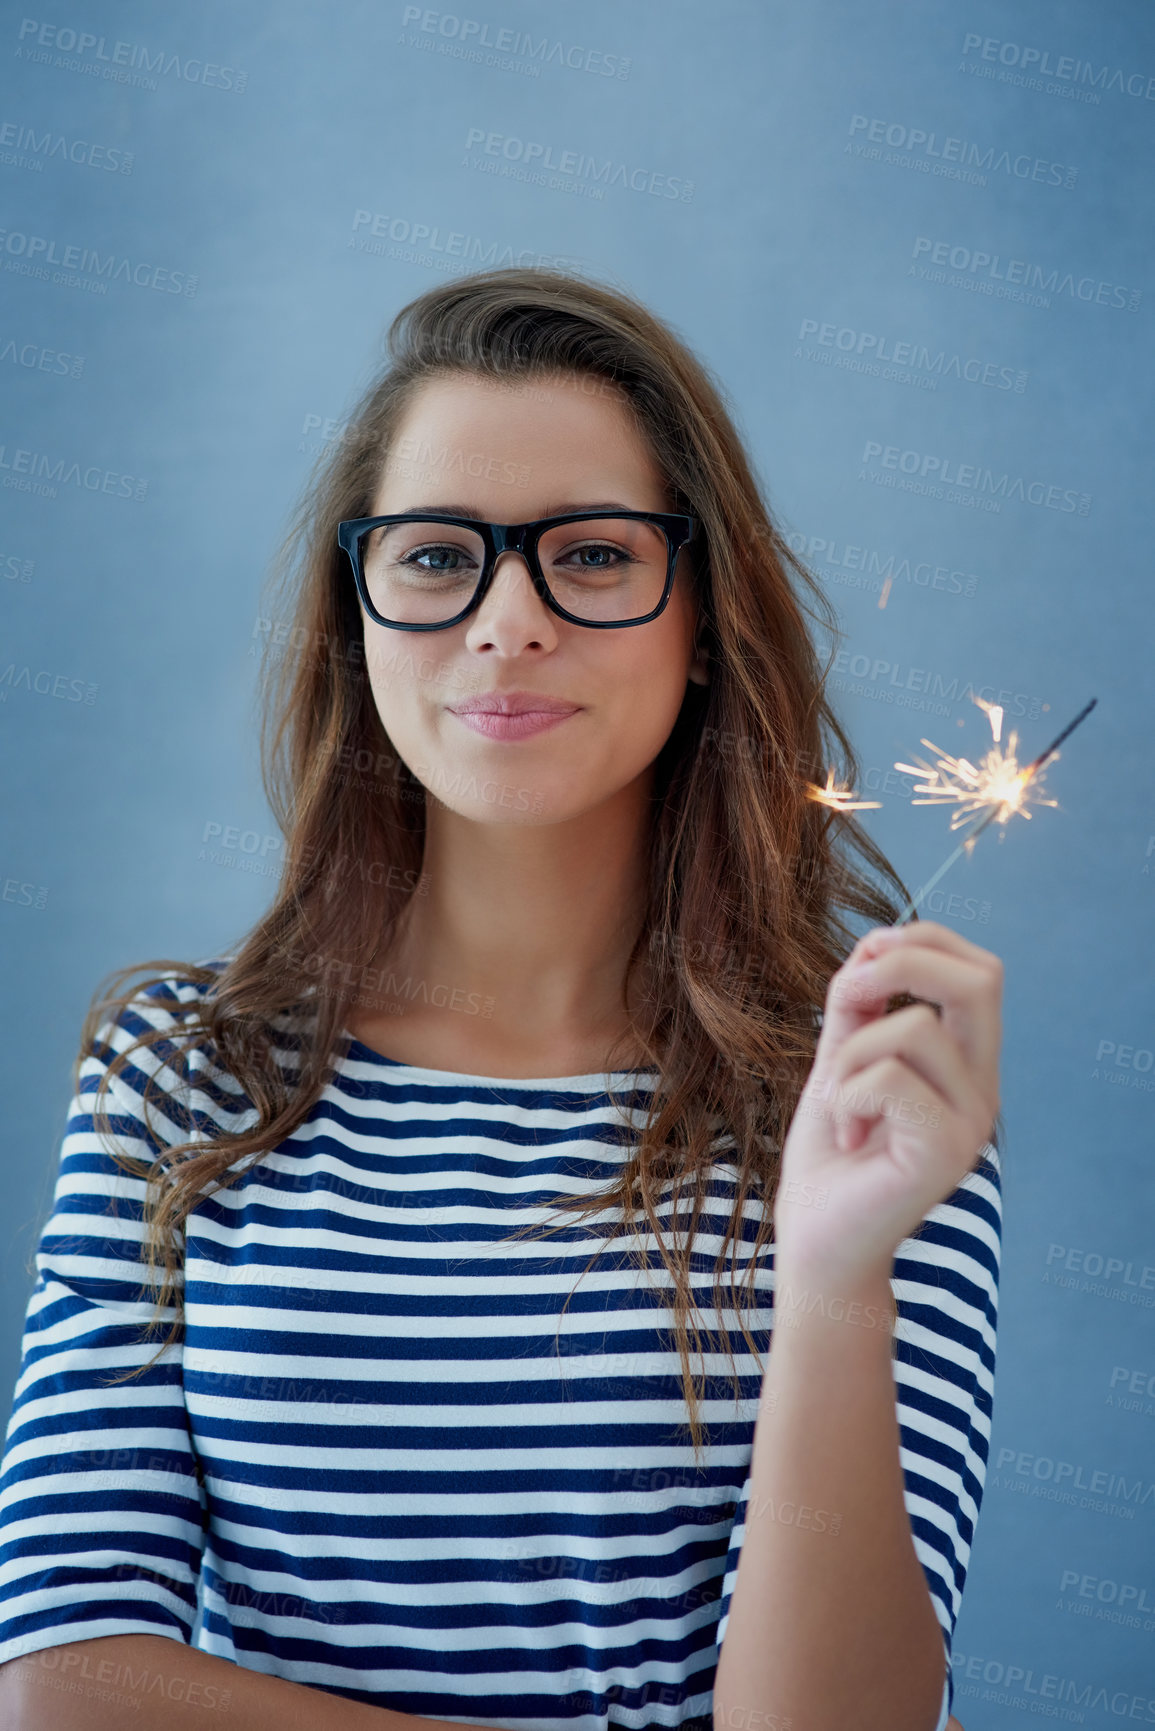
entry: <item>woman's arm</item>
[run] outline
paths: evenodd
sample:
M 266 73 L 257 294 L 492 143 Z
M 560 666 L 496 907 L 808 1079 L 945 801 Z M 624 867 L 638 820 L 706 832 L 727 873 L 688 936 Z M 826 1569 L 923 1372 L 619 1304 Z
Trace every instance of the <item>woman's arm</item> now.
M 7 1731 L 212 1731 L 461 1731 L 461 1726 L 375 1706 L 245 1668 L 165 1636 L 136 1634 L 93 1638 L 41 1650 L 0 1665 L 0 1722 Z
M 912 1539 L 901 1471 L 890 1321 L 894 1302 L 886 1273 L 833 1290 L 782 1259 L 776 1263 L 775 1325 L 753 1446 L 744 1538 L 714 1690 L 715 1731 L 774 1731 L 787 1724 L 873 1731 L 934 1731 L 944 1695 L 945 1657 L 942 1632 Z
M 786 1139 L 775 1206 L 775 1323 L 752 1452 L 744 1536 L 715 1678 L 714 1721 L 719 1731 L 802 1723 L 810 1731 L 937 1731 L 948 1687 L 943 1632 L 906 1507 L 893 1359 L 891 1278 L 897 1252 L 938 1205 L 971 1180 L 997 1114 L 1002 966 L 997 958 L 936 923 L 869 932 L 831 982 L 814 1064 Z M 989 1299 L 980 1306 L 976 1286 L 969 1353 L 986 1368 L 983 1320 L 993 1328 L 994 1245 L 980 1237 L 981 1260 L 971 1260 Z M 920 1001 L 887 1014 L 887 1004 L 904 994 Z

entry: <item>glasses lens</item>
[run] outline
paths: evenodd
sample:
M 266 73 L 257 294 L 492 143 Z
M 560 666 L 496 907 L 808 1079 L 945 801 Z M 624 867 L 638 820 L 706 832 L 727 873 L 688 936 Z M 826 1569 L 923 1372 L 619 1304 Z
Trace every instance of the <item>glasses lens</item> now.
M 580 619 L 604 623 L 625 622 L 650 615 L 659 604 L 665 586 L 669 549 L 664 531 L 656 524 L 610 515 L 553 526 L 542 533 L 537 550 L 546 581 L 560 606 Z M 374 609 L 385 619 L 398 624 L 434 625 L 452 620 L 469 604 L 481 575 L 485 549 L 481 535 L 473 529 L 426 520 L 408 519 L 371 530 L 362 542 L 362 561 L 367 590 Z
M 578 617 L 598 622 L 624 622 L 649 615 L 659 604 L 665 586 L 669 549 L 664 531 L 656 524 L 629 518 L 608 516 L 557 525 L 543 532 L 539 542 L 539 559 L 547 582 L 559 605 Z
M 387 620 L 401 624 L 435 624 L 452 619 L 468 605 L 481 575 L 485 548 L 481 535 L 474 530 L 432 521 L 408 519 L 403 522 L 376 527 L 362 541 L 362 562 L 368 595 L 375 610 Z

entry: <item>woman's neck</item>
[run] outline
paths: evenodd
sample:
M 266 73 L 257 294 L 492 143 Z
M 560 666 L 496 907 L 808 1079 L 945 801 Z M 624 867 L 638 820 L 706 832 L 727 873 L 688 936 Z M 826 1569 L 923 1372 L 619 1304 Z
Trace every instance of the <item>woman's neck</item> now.
M 429 1052 L 443 1054 L 428 1066 L 508 1076 L 594 1073 L 604 1068 L 615 1042 L 633 1026 L 622 996 L 626 964 L 644 915 L 644 873 L 648 860 L 642 841 L 642 802 L 618 797 L 579 825 L 479 825 L 437 807 L 426 833 L 422 878 L 428 893 L 412 897 L 393 936 L 371 961 L 372 993 L 362 992 L 347 1025 L 365 1043 L 402 1062 L 426 1063 Z M 643 1061 L 631 1041 L 613 1067 L 632 1068 Z M 636 1007 L 649 987 L 649 969 L 643 962 L 631 1002 Z

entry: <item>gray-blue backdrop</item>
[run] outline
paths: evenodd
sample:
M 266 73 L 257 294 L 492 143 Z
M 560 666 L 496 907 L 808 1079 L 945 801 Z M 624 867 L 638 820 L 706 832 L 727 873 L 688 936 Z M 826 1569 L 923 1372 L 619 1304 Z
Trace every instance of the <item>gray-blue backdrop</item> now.
M 913 887 L 950 851 L 946 812 L 911 805 L 912 779 L 893 769 L 923 747 L 981 753 L 991 733 L 971 694 L 1001 705 L 1030 757 L 1093 695 L 1100 705 L 1047 774 L 1059 806 L 987 834 L 922 907 L 1006 959 L 1006 1224 L 994 1433 L 987 1489 L 955 1646 L 957 1705 L 969 1731 L 1053 1717 L 1098 1726 L 1155 1719 L 1155 1236 L 1152 1209 L 1151 909 L 1155 886 L 1149 686 L 1152 254 L 1155 16 L 1142 0 L 923 0 L 535 5 L 528 0 L 469 0 L 461 13 L 400 3 L 204 0 L 194 9 L 69 0 L 0 14 L 0 286 L 3 842 L 0 861 L 6 1156 L 0 1383 L 10 1398 L 36 1235 L 49 1201 L 81 1014 L 104 971 L 150 955 L 214 955 L 252 923 L 272 893 L 279 842 L 259 785 L 252 700 L 265 568 L 300 483 L 376 364 L 388 317 L 431 283 L 490 263 L 572 261 L 634 291 L 677 327 L 724 381 L 780 521 L 828 585 L 843 621 L 834 696 L 862 755 L 868 824 Z

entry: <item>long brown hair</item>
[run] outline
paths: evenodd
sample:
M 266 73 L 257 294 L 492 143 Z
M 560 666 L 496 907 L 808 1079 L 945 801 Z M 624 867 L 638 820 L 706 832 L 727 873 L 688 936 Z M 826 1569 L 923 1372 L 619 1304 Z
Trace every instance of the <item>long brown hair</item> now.
M 396 756 L 377 713 L 366 672 L 361 613 L 335 526 L 368 513 L 404 411 L 423 382 L 444 374 L 478 375 L 525 388 L 561 374 L 615 393 L 631 410 L 667 481 L 673 509 L 697 516 L 705 538 L 693 572 L 712 678 L 706 687 L 691 683 L 675 726 L 656 762 L 646 910 L 622 991 L 644 961 L 651 980 L 628 1041 L 659 1074 L 636 1142 L 612 1190 L 558 1201 L 559 1221 L 616 1206 L 619 1231 L 643 1209 L 672 1282 L 672 1311 L 696 1456 L 704 1437 L 687 1342 L 701 1350 L 690 1277 L 692 1247 L 721 1128 L 737 1175 L 733 1214 L 715 1265 L 713 1299 L 722 1318 L 720 1267 L 731 1242 L 737 1252 L 746 1200 L 762 1202 L 743 1300 L 772 1234 L 772 1208 L 783 1141 L 812 1061 L 827 984 L 858 938 L 844 916 L 892 924 L 906 888 L 854 817 L 810 796 L 832 767 L 840 786 L 855 786 L 859 765 L 830 707 L 808 619 L 839 636 L 834 611 L 772 521 L 716 381 L 675 334 L 628 294 L 571 273 L 501 268 L 440 284 L 405 305 L 389 327 L 387 360 L 316 467 L 274 560 L 268 593 L 288 602 L 292 626 L 271 634 L 261 673 L 261 760 L 267 796 L 284 836 L 284 869 L 272 905 L 220 968 L 154 959 L 107 975 L 87 1012 L 75 1074 L 109 1014 L 174 971 L 206 992 L 181 997 L 168 986 L 157 1001 L 180 1025 L 143 1033 L 103 1072 L 97 1102 L 141 1047 L 163 1046 L 166 1070 L 188 1080 L 187 1054 L 196 1043 L 258 1115 L 246 1128 L 164 1147 L 153 1163 L 116 1154 L 146 1185 L 147 1256 L 159 1314 L 173 1306 L 165 1347 L 182 1336 L 182 1226 L 206 1186 L 233 1183 L 243 1157 L 267 1154 L 301 1125 L 349 1048 L 343 1025 L 368 961 L 387 944 L 411 895 L 420 893 L 427 790 Z M 667 1184 L 675 1221 L 688 1186 L 692 1205 L 685 1239 L 667 1241 L 655 1208 Z M 290 1037 L 296 1061 L 288 1077 L 272 1054 L 279 1037 Z M 391 771 L 369 786 L 350 770 L 384 763 Z M 173 1105 L 149 1075 L 145 1097 Z M 738 1318 L 749 1349 L 759 1355 L 744 1314 Z M 150 980 L 126 986 L 144 968 Z

